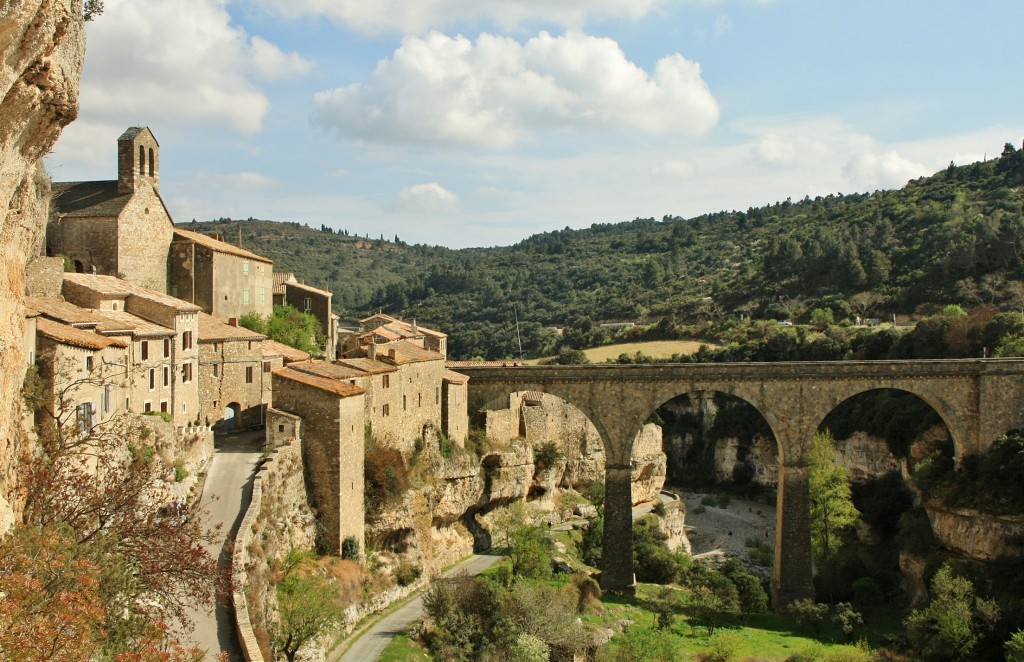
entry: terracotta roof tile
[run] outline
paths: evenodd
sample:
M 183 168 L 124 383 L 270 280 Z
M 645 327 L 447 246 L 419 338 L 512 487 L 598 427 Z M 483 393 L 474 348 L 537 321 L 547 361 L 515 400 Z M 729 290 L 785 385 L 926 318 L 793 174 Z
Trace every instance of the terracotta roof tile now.
M 524 365 L 522 361 L 516 360 L 510 360 L 508 361 L 446 361 L 446 367 L 453 369 L 459 369 L 481 367 L 486 367 L 491 368 L 496 367 L 500 368 L 509 367 L 520 367 Z
M 175 336 L 175 331 L 171 329 L 124 311 L 95 311 L 107 321 L 97 329 L 107 334 L 130 330 L 134 337 L 160 337 Z
M 272 374 L 275 379 L 284 379 L 309 386 L 341 397 L 349 397 L 365 393 L 365 389 L 347 383 L 310 374 L 293 369 L 290 365 L 276 370 Z
M 124 346 L 124 344 L 116 340 L 102 336 L 94 332 L 80 329 L 44 318 L 38 318 L 37 323 L 37 334 L 55 340 L 60 343 L 77 347 L 94 350 L 101 350 L 111 345 Z
M 274 272 L 272 275 L 273 281 L 273 285 L 272 289 L 274 294 L 284 294 L 285 290 L 285 283 L 295 281 L 294 274 L 289 272 Z
M 331 292 L 321 289 L 296 281 L 296 282 L 286 282 L 286 288 L 295 288 L 323 296 L 333 296 Z
M 311 358 L 309 354 L 303 351 L 270 339 L 266 339 L 262 341 L 262 356 L 267 357 L 283 356 L 286 361 L 295 362 L 307 361 Z
M 261 341 L 266 337 L 249 329 L 230 325 L 204 312 L 199 312 L 199 324 L 198 341 L 202 343 L 242 341 Z
M 26 304 L 46 317 L 65 324 L 80 326 L 95 326 L 104 321 L 93 310 L 82 308 L 61 298 L 55 297 L 26 297 Z
M 324 360 L 315 360 L 300 363 L 292 364 L 289 367 L 299 371 L 330 379 L 341 380 L 346 380 L 357 378 L 368 377 L 369 373 L 353 367 L 342 364 L 329 362 Z
M 439 353 L 419 347 L 407 341 L 399 341 L 386 347 L 387 352 L 382 354 L 382 349 L 377 349 L 377 355 L 378 359 L 386 361 L 392 361 L 398 365 L 420 362 L 435 361 L 443 361 L 444 357 Z
M 198 312 L 202 309 L 195 305 L 165 294 L 134 285 L 127 281 L 111 276 L 92 274 L 64 273 L 64 281 L 73 283 L 104 296 L 127 298 L 133 296 L 173 308 L 180 312 Z
M 267 263 L 274 264 L 272 260 L 228 243 L 214 238 L 204 234 L 181 229 L 176 227 L 174 230 L 175 237 L 174 241 L 189 241 L 208 248 L 213 251 L 237 256 Z
M 347 358 L 343 359 L 339 359 L 336 363 L 354 368 L 363 372 L 371 374 L 377 374 L 388 373 L 397 371 L 396 367 L 375 359 L 365 358 Z
M 470 380 L 469 376 L 459 373 L 449 369 L 446 369 L 443 374 L 443 380 L 446 381 L 457 384 L 465 384 Z

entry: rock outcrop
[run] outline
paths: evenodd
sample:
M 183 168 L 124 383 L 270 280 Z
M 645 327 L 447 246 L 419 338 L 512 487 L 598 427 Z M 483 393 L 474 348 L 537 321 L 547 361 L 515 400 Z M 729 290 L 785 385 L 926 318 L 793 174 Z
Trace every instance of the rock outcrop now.
M 9 526 L 19 510 L 16 480 L 18 463 L 28 434 L 21 409 L 20 391 L 26 365 L 24 349 L 24 281 L 26 264 L 40 253 L 48 214 L 49 182 L 40 161 L 60 135 L 61 129 L 77 117 L 78 89 L 85 48 L 81 0 L 7 0 L 0 15 L 0 191 L 0 309 L 0 437 L 0 529 Z
M 928 516 L 936 540 L 946 549 L 976 561 L 992 561 L 1005 556 L 1019 557 L 1024 555 L 1024 516 L 1000 516 L 987 514 L 973 509 L 961 508 L 948 508 L 934 501 L 928 501 L 923 504 Z

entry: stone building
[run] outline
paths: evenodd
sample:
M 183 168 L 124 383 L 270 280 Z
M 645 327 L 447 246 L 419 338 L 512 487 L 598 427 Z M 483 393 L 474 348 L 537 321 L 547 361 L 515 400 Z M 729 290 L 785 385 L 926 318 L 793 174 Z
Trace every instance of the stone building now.
M 228 243 L 221 238 L 176 228 L 169 249 L 169 254 L 165 255 L 169 272 L 169 292 L 174 296 L 199 306 L 204 312 L 221 319 L 237 319 L 249 313 L 255 313 L 263 317 L 271 316 L 273 309 L 273 262 L 269 259 Z
M 263 358 L 263 344 L 264 336 L 245 328 L 225 323 L 205 313 L 199 313 L 199 382 L 200 420 L 223 431 L 256 426 L 264 423 L 264 407 L 271 402 L 271 372 L 274 366 L 272 360 Z
M 57 425 L 67 430 L 67 426 L 75 426 L 80 433 L 86 434 L 94 427 L 125 411 L 125 393 L 128 382 L 127 367 L 128 342 L 122 339 L 105 337 L 90 329 L 78 328 L 41 316 L 36 321 L 37 343 L 40 370 L 47 401 L 43 408 L 52 415 L 36 419 L 41 430 Z
M 298 281 L 293 273 L 273 273 L 273 305 L 289 305 L 303 312 L 307 312 L 317 318 L 325 339 L 324 356 L 327 360 L 335 360 L 337 353 L 339 317 L 333 312 L 332 301 L 333 296 L 331 292 L 316 288 Z
M 396 342 L 405 341 L 420 347 L 440 354 L 444 358 L 447 352 L 447 335 L 438 331 L 417 325 L 416 321 L 405 322 L 384 314 L 378 313 L 360 321 L 360 329 L 355 332 L 339 335 L 339 357 L 360 356 L 366 354 L 370 345 L 385 345 Z
M 443 373 L 442 394 L 441 430 L 449 440 L 463 448 L 468 438 L 469 422 L 467 402 L 467 384 L 470 377 L 446 368 Z
M 136 389 L 145 389 L 142 411 L 157 409 L 172 412 L 174 423 L 181 425 L 199 420 L 198 358 L 199 307 L 170 296 L 140 287 L 111 276 L 82 274 L 65 274 L 63 292 L 65 298 L 78 306 L 113 314 L 112 319 L 122 319 L 130 323 L 136 318 L 145 325 L 146 331 L 137 334 L 136 361 L 145 371 L 145 379 L 140 383 L 136 382 Z M 160 336 L 158 326 L 171 331 L 171 336 Z M 134 319 L 125 319 L 121 315 L 124 311 L 131 314 Z
M 53 183 L 50 215 L 46 233 L 47 255 L 65 255 L 78 272 L 121 276 L 139 286 L 163 293 L 167 291 L 167 257 L 174 225 L 159 193 L 159 145 L 147 127 L 131 127 L 118 138 L 118 176 L 116 180 Z
M 313 503 L 317 512 L 319 528 L 319 545 L 325 553 L 340 554 L 343 550 L 362 554 L 365 545 L 363 496 L 364 492 L 364 389 L 345 381 L 323 377 L 295 369 L 296 364 L 273 371 L 274 409 L 293 415 L 301 421 L 303 461 Z M 287 426 L 290 421 L 275 417 L 273 426 Z M 297 419 L 291 419 L 290 424 L 298 429 Z

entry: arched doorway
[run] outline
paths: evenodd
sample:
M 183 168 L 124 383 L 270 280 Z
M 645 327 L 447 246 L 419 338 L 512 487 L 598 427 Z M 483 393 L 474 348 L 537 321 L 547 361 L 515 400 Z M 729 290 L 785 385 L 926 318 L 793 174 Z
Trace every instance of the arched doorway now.
M 239 428 L 241 424 L 240 417 L 241 409 L 239 403 L 231 403 L 223 410 L 222 429 L 226 432 L 231 432 Z

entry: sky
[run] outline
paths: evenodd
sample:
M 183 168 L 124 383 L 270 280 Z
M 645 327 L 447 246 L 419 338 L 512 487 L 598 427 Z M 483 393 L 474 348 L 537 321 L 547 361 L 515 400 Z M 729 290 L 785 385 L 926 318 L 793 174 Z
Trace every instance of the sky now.
M 64 133 L 45 163 L 55 181 L 116 179 L 116 138 L 129 126 L 149 126 L 160 143 L 160 192 L 175 222 L 248 217 L 328 226 L 355 234 L 450 247 L 509 245 L 535 233 L 667 215 L 687 217 L 813 196 L 894 188 L 955 163 L 964 164 L 998 155 L 1005 142 L 1024 142 L 1024 51 L 1017 37 L 1024 20 L 1021 0 L 899 0 L 416 0 L 105 0 L 105 12 L 87 25 L 87 47 L 78 118 Z

